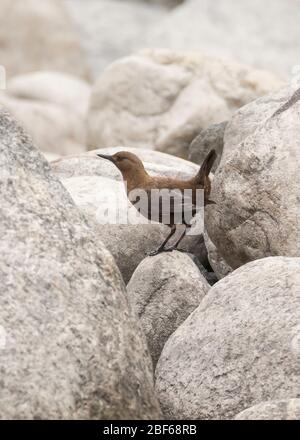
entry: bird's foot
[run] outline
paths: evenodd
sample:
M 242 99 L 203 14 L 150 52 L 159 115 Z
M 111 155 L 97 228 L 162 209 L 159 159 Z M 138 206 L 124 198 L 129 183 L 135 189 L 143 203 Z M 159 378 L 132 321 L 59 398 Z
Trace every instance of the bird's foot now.
M 180 249 L 174 246 L 172 246 L 168 248 L 157 249 L 157 250 L 146 253 L 147 256 L 155 256 L 161 253 L 167 252 L 171 252 L 175 250 L 179 252 L 186 253 L 187 251 L 183 249 Z
M 168 248 L 158 248 L 157 250 L 146 253 L 146 256 L 155 256 L 161 253 L 168 252 L 176 251 L 184 253 L 188 253 L 188 251 L 183 249 L 177 248 L 176 246 L 172 246 Z
M 155 256 L 164 251 L 164 249 L 157 249 L 157 250 L 149 252 L 146 253 L 146 256 Z
M 173 248 L 158 248 L 157 250 L 149 252 L 150 253 L 146 253 L 147 256 L 155 256 L 161 254 L 159 253 L 170 252 L 176 248 L 172 249 Z

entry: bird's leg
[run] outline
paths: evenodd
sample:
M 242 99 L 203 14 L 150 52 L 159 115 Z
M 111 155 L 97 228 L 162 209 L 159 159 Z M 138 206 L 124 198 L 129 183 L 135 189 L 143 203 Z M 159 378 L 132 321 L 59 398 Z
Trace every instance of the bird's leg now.
M 174 226 L 171 226 L 171 230 L 169 234 L 162 244 L 160 245 L 158 249 L 149 253 L 148 252 L 148 256 L 154 256 L 162 252 L 166 251 L 165 246 L 173 235 L 175 234 L 176 229 L 176 225 L 172 225 Z
M 188 227 L 186 226 L 182 234 L 178 240 L 174 245 L 167 249 L 165 250 L 169 252 L 170 252 L 174 250 L 178 250 L 178 246 L 185 236 L 187 231 Z

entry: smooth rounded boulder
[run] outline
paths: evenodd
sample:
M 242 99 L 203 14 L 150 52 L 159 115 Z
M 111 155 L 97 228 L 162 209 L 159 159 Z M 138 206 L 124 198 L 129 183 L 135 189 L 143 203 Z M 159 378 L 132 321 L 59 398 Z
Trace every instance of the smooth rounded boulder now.
M 8 81 L 6 91 L 0 95 L 0 104 L 13 115 L 32 137 L 35 144 L 41 151 L 52 154 L 65 155 L 79 153 L 86 150 L 86 127 L 85 123 L 90 95 L 90 86 L 85 81 L 71 75 L 50 71 L 40 71 L 17 76 Z
M 148 47 L 163 47 L 174 50 L 202 52 L 224 57 L 228 59 L 232 58 L 255 67 L 265 69 L 285 75 L 289 75 L 293 66 L 299 64 L 299 48 L 300 32 L 299 27 L 300 13 L 298 1 L 265 0 L 262 6 L 261 0 L 244 0 L 240 2 L 232 0 L 187 0 L 157 24 L 148 37 Z
M 271 257 L 250 263 L 238 269 L 213 286 L 197 308 L 168 340 L 163 350 L 156 368 L 156 391 L 165 416 L 172 419 L 232 419 L 240 412 L 263 401 L 287 399 L 297 397 L 300 391 L 299 374 L 300 336 L 300 258 Z
M 147 45 L 147 39 L 148 35 L 156 24 L 168 14 L 168 10 L 153 4 L 151 5 L 142 0 L 135 1 L 113 0 L 88 0 L 88 2 L 80 0 L 64 0 L 64 3 L 67 5 L 76 25 L 82 45 L 88 55 L 93 72 L 93 76 L 97 78 L 109 64 L 129 54 L 148 46 Z
M 73 21 L 64 2 L 60 0 L 44 0 L 40 1 L 32 0 L 0 0 L 0 54 L 1 64 L 5 67 L 8 78 L 19 74 L 31 72 L 38 70 L 54 70 L 68 73 L 89 80 L 91 76 L 84 52 L 80 45 Z
M 163 253 L 153 257 L 148 257 L 141 262 L 134 272 L 130 281 L 127 286 L 127 291 L 128 297 L 133 309 L 139 317 L 142 328 L 146 337 L 149 349 L 154 365 L 156 364 L 164 345 L 170 336 L 199 305 L 210 287 L 206 280 L 201 274 L 196 266 L 188 255 L 177 251 L 169 253 Z
M 299 138 L 300 134 L 300 91 L 294 87 L 288 86 L 274 94 L 268 95 L 249 104 L 238 111 L 226 127 L 224 149 L 221 163 L 214 177 L 211 197 L 216 203 L 207 210 L 206 226 L 209 236 L 222 256 L 233 269 L 253 260 L 274 255 L 293 257 L 300 257 L 300 230 L 298 226 L 300 211 L 299 195 L 300 177 L 298 164 L 300 160 Z
M 261 403 L 254 406 L 243 411 L 236 416 L 234 420 L 296 420 L 300 421 L 300 399 L 290 399 L 288 400 L 282 400 L 266 402 Z
M 8 114 L 0 111 L 0 172 L 1 212 L 0 272 L 1 286 L 0 304 L 1 342 L 0 371 L 1 382 L 0 419 L 152 419 L 160 416 L 160 410 L 154 394 L 151 360 L 138 324 L 128 304 L 122 279 L 111 255 L 95 236 L 62 184 L 51 172 L 49 165 L 34 147 L 30 139 Z
M 69 109 L 69 111 L 77 112 L 85 117 L 88 111 L 91 88 L 88 82 L 73 75 L 61 72 L 50 70 L 42 70 L 12 77 L 7 82 L 7 90 L 10 96 L 20 99 L 44 101 L 59 105 Z
M 235 110 L 258 97 L 281 87 L 282 81 L 275 75 L 236 63 L 195 53 L 183 53 L 164 50 L 145 50 L 139 53 L 114 62 L 103 73 L 93 87 L 88 122 L 88 147 L 92 150 L 100 147 L 113 147 L 119 145 L 128 145 L 132 147 L 154 149 L 181 157 L 187 158 L 189 145 L 202 129 L 206 129 L 212 124 L 228 120 Z

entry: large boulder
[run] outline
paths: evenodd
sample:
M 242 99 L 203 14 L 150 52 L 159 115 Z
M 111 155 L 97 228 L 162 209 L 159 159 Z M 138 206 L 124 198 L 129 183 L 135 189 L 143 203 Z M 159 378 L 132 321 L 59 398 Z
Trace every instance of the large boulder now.
M 10 96 L 21 99 L 40 101 L 44 101 L 62 106 L 80 114 L 85 117 L 88 111 L 91 89 L 90 85 L 85 81 L 73 75 L 50 70 L 51 71 L 38 71 L 27 74 L 19 75 L 12 78 L 7 82 L 7 90 Z
M 146 336 L 150 353 L 152 356 L 154 366 L 157 362 L 165 343 L 171 335 L 198 306 L 210 287 L 188 255 L 175 251 L 171 253 L 165 253 L 144 259 L 136 269 L 127 287 L 128 298 L 132 305 L 133 309 L 139 317 L 142 328 Z
M 221 164 L 215 176 L 211 198 L 217 203 L 207 210 L 206 226 L 210 237 L 225 260 L 234 268 L 253 260 L 273 255 L 300 256 L 300 235 L 299 222 L 300 208 L 299 197 L 300 177 L 298 164 L 300 160 L 300 153 L 298 140 L 300 135 L 300 122 L 299 118 L 300 104 L 300 92 L 291 87 L 287 87 L 274 94 L 269 95 L 247 105 L 236 113 L 226 128 L 224 150 Z
M 0 166 L 1 218 L 0 267 L 1 291 L 0 299 L 1 345 L 0 367 L 1 375 L 0 419 L 134 419 L 159 417 L 160 413 L 152 385 L 151 361 L 138 325 L 128 305 L 121 277 L 112 257 L 87 224 L 64 187 L 53 175 L 48 164 L 33 146 L 30 140 L 9 116 L 1 111 L 0 116 Z
M 44 152 L 62 155 L 83 152 L 86 148 L 86 118 L 90 95 L 90 86 L 84 81 L 74 76 L 56 72 L 39 71 L 34 73 L 17 76 L 8 81 L 6 93 L 0 94 L 0 104 L 6 108 L 23 126 L 32 137 L 35 144 Z
M 139 150 L 123 147 L 98 150 L 85 154 L 62 158 L 51 163 L 52 169 L 71 194 L 76 204 L 86 216 L 92 220 L 105 245 L 113 255 L 126 283 L 130 280 L 132 274 L 138 265 L 145 257 L 147 253 L 156 249 L 164 240 L 169 233 L 169 228 L 165 225 L 153 223 L 145 225 L 145 219 L 137 216 L 135 208 L 128 202 L 120 173 L 114 165 L 97 157 L 96 153 L 111 154 L 121 150 L 130 151 L 137 154 L 142 159 L 147 170 L 151 174 L 182 178 L 190 177 L 198 172 L 199 167 L 193 163 L 158 152 L 143 150 Z M 182 241 L 181 248 L 190 252 L 202 263 L 206 263 L 206 251 L 201 235 L 189 235 Z M 126 212 L 130 221 L 125 220 L 122 224 L 116 217 L 115 205 L 121 213 Z
M 288 399 L 299 396 L 300 388 L 299 378 L 300 370 L 299 364 L 300 284 L 300 258 L 271 257 L 250 263 L 238 269 L 212 287 L 199 306 L 175 332 L 166 343 L 156 368 L 156 391 L 166 418 L 180 419 L 230 419 L 243 410 L 263 401 Z
M 264 402 L 256 405 L 243 411 L 236 416 L 234 420 L 296 420 L 300 421 L 300 399 L 288 399 L 286 400 L 281 400 L 268 402 Z
M 228 119 L 235 110 L 258 97 L 280 87 L 283 82 L 271 73 L 256 70 L 239 64 L 198 54 L 185 54 L 162 50 L 148 50 L 113 63 L 100 77 L 93 88 L 88 123 L 88 144 L 90 149 L 123 145 L 129 145 L 133 147 L 154 149 L 184 157 L 188 157 L 188 148 L 191 142 L 199 132 L 214 123 L 218 123 Z
M 37 70 L 56 70 L 72 74 L 87 79 L 91 78 L 85 59 L 85 55 L 81 47 L 70 16 L 62 0 L 45 0 L 41 1 L 31 0 L 0 0 L 0 54 L 1 64 L 5 67 L 8 77 Z
M 163 47 L 176 50 L 189 51 L 199 51 L 216 56 L 230 57 L 247 64 L 285 74 L 289 74 L 293 66 L 299 64 L 299 51 L 300 31 L 299 27 L 300 13 L 298 0 L 285 1 L 281 0 L 267 0 L 263 3 L 259 0 L 244 0 L 239 2 L 231 0 L 188 0 L 183 5 L 178 7 L 154 28 L 149 36 L 147 47 Z
M 167 15 L 168 11 L 160 7 L 156 7 L 139 0 L 135 2 L 120 0 L 88 0 L 88 2 L 80 0 L 64 0 L 70 11 L 77 26 L 82 44 L 86 52 L 88 53 L 94 76 L 98 77 L 109 64 L 114 61 L 136 51 L 147 47 L 147 39 L 148 35 L 156 24 Z

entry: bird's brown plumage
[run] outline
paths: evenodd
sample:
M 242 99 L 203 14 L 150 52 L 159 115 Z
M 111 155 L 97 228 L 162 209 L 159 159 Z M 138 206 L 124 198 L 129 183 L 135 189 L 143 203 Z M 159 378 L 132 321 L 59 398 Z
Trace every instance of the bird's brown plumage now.
M 182 192 L 186 190 L 192 190 L 192 199 L 191 203 L 196 207 L 196 193 L 198 189 L 204 189 L 204 205 L 215 203 L 208 199 L 211 191 L 211 184 L 209 175 L 217 156 L 214 149 L 206 157 L 197 174 L 190 179 L 184 180 L 160 176 L 152 176 L 147 173 L 141 160 L 135 154 L 125 151 L 119 152 L 111 156 L 98 154 L 99 157 L 109 160 L 119 169 L 122 174 L 123 179 L 127 185 L 127 195 L 132 204 L 135 202 L 131 199 L 130 194 L 133 190 L 137 190 L 141 189 L 147 192 L 148 196 L 150 202 L 150 198 L 151 190 L 155 189 L 160 190 L 178 190 Z M 171 228 L 171 232 L 168 238 L 158 250 L 166 250 L 164 247 L 169 238 L 175 233 L 174 226 L 174 213 L 171 212 L 170 221 L 168 224 Z M 151 219 L 151 203 L 147 211 L 142 213 L 146 218 Z M 162 219 L 159 217 L 158 221 L 162 222 Z M 177 246 L 181 240 L 176 243 Z M 172 211 L 172 203 L 171 208 Z

